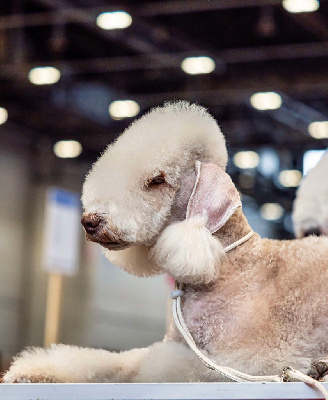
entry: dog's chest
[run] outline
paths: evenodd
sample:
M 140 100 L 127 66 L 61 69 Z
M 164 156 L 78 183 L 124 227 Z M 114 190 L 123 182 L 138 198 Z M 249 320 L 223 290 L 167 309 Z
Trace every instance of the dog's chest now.
M 268 320 L 270 313 L 270 302 L 263 290 L 261 282 L 254 280 L 250 283 L 243 279 L 237 282 L 235 279 L 231 282 L 225 281 L 208 291 L 194 290 L 187 288 L 182 308 L 183 313 L 187 326 L 198 346 L 211 352 L 217 349 L 236 350 L 236 348 L 245 346 L 253 348 L 255 352 L 259 343 L 258 336 L 262 335 L 261 342 L 261 346 L 265 345 L 271 339 L 263 332 L 268 331 Z
M 222 293 L 213 292 L 209 293 L 187 293 L 183 306 L 183 312 L 188 328 L 196 341 L 201 348 L 207 349 L 209 345 L 218 344 L 222 341 L 226 341 L 227 337 L 231 338 L 233 336 L 240 335 L 244 319 L 242 309 L 246 310 L 249 315 L 252 311 L 252 306 L 251 301 L 247 301 L 249 307 L 245 307 L 245 299 L 243 304 L 242 298 L 238 296 L 228 298 Z

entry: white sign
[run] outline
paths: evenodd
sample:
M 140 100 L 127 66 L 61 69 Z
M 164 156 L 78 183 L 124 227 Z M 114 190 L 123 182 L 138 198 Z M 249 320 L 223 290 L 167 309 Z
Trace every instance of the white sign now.
M 45 229 L 43 251 L 43 266 L 49 272 L 59 273 L 67 275 L 71 275 L 77 272 L 78 267 L 80 234 L 80 225 L 81 211 L 80 200 L 78 194 L 65 190 L 57 188 L 52 188 L 47 191 L 47 196 L 45 212 Z

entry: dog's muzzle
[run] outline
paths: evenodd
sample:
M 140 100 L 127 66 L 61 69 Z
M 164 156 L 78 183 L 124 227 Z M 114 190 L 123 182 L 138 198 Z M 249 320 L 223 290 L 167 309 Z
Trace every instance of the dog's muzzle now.
M 96 213 L 84 213 L 81 219 L 81 223 L 85 229 L 86 235 L 87 240 L 97 243 L 106 248 L 110 250 L 120 250 L 129 246 L 130 244 L 120 238 L 114 227 L 109 224 L 108 220 L 104 218 L 100 215 Z

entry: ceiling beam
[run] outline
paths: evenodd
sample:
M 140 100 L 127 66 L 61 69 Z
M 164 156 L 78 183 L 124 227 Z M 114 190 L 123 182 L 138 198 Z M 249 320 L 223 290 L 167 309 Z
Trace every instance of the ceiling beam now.
M 171 92 L 160 92 L 149 94 L 132 95 L 132 97 L 146 108 L 169 100 L 178 99 L 183 99 L 195 102 L 203 103 L 209 106 L 219 106 L 245 104 L 248 105 L 250 97 L 254 92 L 274 90 L 288 94 L 297 98 L 306 97 L 307 92 L 311 93 L 316 84 L 319 86 L 322 81 L 318 76 L 318 82 L 312 81 L 304 84 L 304 75 L 299 77 L 294 81 L 291 87 L 288 83 L 284 81 L 279 82 L 276 78 L 265 75 L 258 83 L 247 84 L 248 80 L 245 76 L 236 82 L 236 87 L 220 87 L 210 90 L 183 90 Z M 324 94 L 327 96 L 328 81 L 322 88 Z
M 89 31 L 106 40 L 115 41 L 136 52 L 137 54 L 155 52 L 159 49 L 152 43 L 139 37 L 138 40 L 133 33 L 126 30 L 105 30 L 98 27 L 95 22 L 98 14 L 105 11 L 116 10 L 113 7 L 105 5 L 101 7 L 89 8 L 76 8 L 67 6 L 68 2 L 64 0 L 32 0 L 36 3 L 52 10 L 49 15 L 43 15 L 43 21 L 45 25 L 45 21 L 50 18 L 52 13 L 57 25 L 60 21 L 61 25 L 70 22 L 76 22 L 84 26 Z M 36 14 L 33 18 L 31 15 L 31 21 L 35 22 Z M 1 25 L 1 19 L 0 21 L 0 27 Z
M 290 97 L 286 95 L 283 95 L 283 104 L 279 109 L 265 112 L 277 121 L 292 129 L 302 133 L 304 135 L 309 137 L 308 127 L 311 122 L 316 121 L 327 120 L 328 115 L 323 114 L 309 106 Z
M 300 26 L 313 35 L 317 38 L 321 40 L 328 41 L 328 27 L 326 19 L 319 12 L 305 13 L 291 13 L 284 10 L 286 15 L 293 20 Z
M 206 48 L 205 44 L 194 40 L 189 40 L 185 38 L 181 32 L 176 29 L 172 32 L 168 33 L 165 26 L 139 18 L 138 8 L 134 6 L 130 7 L 110 5 L 104 4 L 104 5 L 91 8 L 77 8 L 69 7 L 69 2 L 61 0 L 34 0 L 35 2 L 51 9 L 53 11 L 47 11 L 42 13 L 38 13 L 0 17 L 0 28 L 7 26 L 8 29 L 13 28 L 18 28 L 25 24 L 36 26 L 39 22 L 43 25 L 52 25 L 70 23 L 78 23 L 104 39 L 107 39 L 121 43 L 138 54 L 156 53 L 166 51 L 186 51 L 198 48 Z M 121 9 L 129 11 L 133 16 L 134 21 L 130 29 L 126 30 L 103 30 L 96 25 L 96 18 L 101 12 Z M 159 38 L 159 32 L 164 32 L 167 36 L 164 41 Z
M 136 6 L 130 7 L 120 3 L 94 7 L 79 8 L 67 7 L 67 3 L 60 0 L 36 0 L 36 2 L 51 9 L 50 11 L 31 13 L 4 15 L 0 17 L 0 30 L 19 29 L 26 27 L 34 26 L 53 25 L 67 23 L 85 23 L 89 24 L 95 22 L 95 17 L 99 14 L 106 11 L 113 11 L 119 9 L 130 11 L 137 16 L 146 17 L 162 15 L 189 13 L 241 8 L 260 7 L 268 5 L 278 5 L 282 2 L 279 0 L 214 0 L 209 1 L 199 0 L 187 0 L 169 1 L 151 2 Z
M 140 55 L 117 57 L 95 58 L 89 59 L 53 61 L 51 65 L 58 67 L 63 75 L 73 76 L 88 73 L 103 73 L 170 68 L 180 68 L 181 61 L 186 57 L 191 55 L 190 51 L 188 52 L 164 53 L 157 53 Z M 278 60 L 284 60 L 328 57 L 328 42 L 314 42 L 305 44 L 294 44 L 269 46 L 246 48 L 230 49 L 213 54 L 208 54 L 215 58 L 218 63 L 234 64 L 260 62 Z M 15 76 L 18 71 L 10 64 L 3 64 L 0 70 L 0 76 L 5 77 Z M 21 71 L 28 70 L 36 66 L 41 66 L 50 63 L 22 63 L 19 67 Z
M 140 6 L 137 11 L 139 15 L 148 17 L 153 16 L 161 15 L 184 14 L 200 12 L 222 10 L 229 9 L 244 8 L 261 7 L 269 5 L 280 5 L 282 0 L 212 0 L 208 1 L 200 0 L 180 0 L 166 1 L 150 2 Z
M 223 60 L 230 64 L 277 60 L 286 60 L 302 58 L 307 58 L 328 57 L 328 41 L 319 43 L 317 42 L 303 43 L 297 44 L 277 45 L 231 49 L 226 50 L 220 53 Z

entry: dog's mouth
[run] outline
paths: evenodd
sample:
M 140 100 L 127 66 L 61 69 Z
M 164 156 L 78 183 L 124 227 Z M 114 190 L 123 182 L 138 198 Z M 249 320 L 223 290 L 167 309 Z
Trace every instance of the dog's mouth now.
M 122 250 L 130 246 L 130 243 L 124 242 L 102 242 L 98 241 L 97 243 L 109 250 Z
M 109 250 L 120 250 L 126 248 L 130 246 L 130 243 L 126 242 L 126 241 L 114 239 L 106 237 L 107 235 L 99 235 L 90 234 L 86 233 L 86 237 L 88 241 L 91 241 L 99 244 Z

